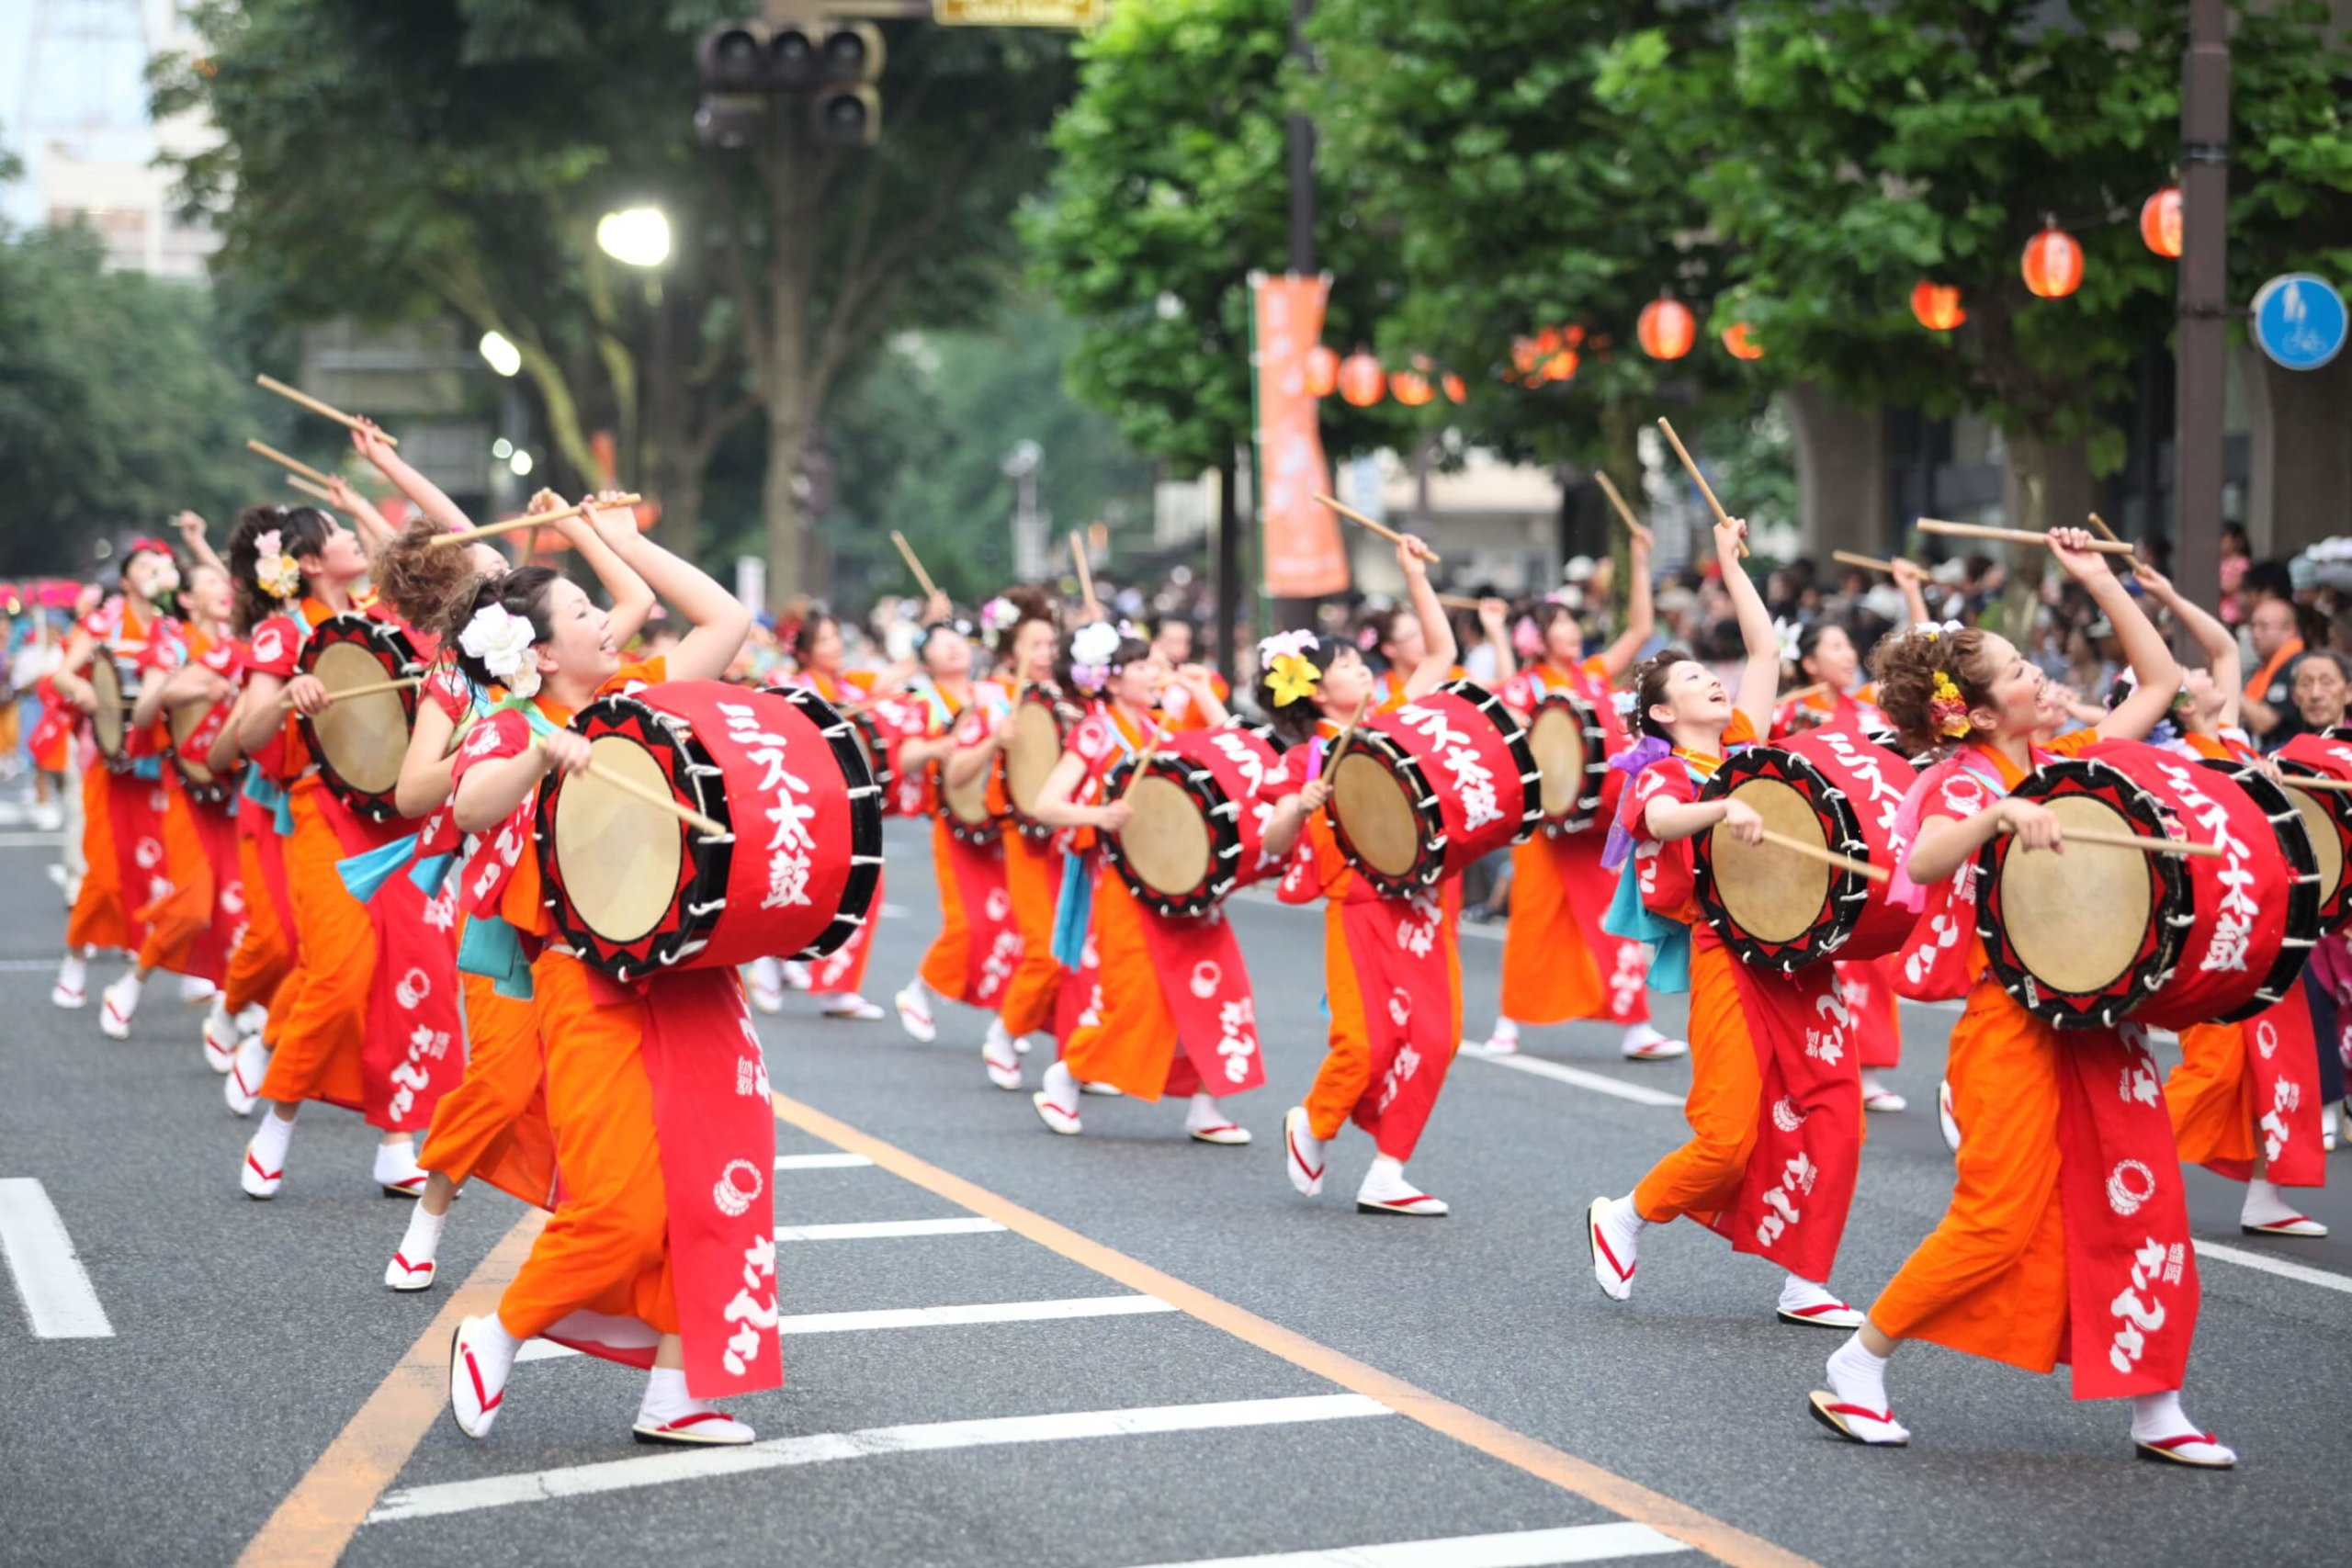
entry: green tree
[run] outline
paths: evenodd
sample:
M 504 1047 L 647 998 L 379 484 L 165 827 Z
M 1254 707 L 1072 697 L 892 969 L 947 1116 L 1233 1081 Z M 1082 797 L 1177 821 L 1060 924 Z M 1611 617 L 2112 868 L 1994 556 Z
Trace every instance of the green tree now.
M 577 476 L 594 472 L 593 431 L 615 431 L 626 479 L 652 487 L 690 549 L 704 473 L 731 428 L 755 411 L 764 412 L 763 509 L 775 591 L 793 592 L 804 568 L 802 468 L 834 390 L 895 324 L 961 318 L 985 304 L 1010 271 L 1006 214 L 1042 173 L 1042 130 L 1066 89 L 1065 45 L 1035 32 L 890 27 L 882 142 L 874 149 L 819 148 L 803 115 L 775 112 L 750 152 L 707 153 L 695 142 L 693 44 L 706 25 L 749 8 L 725 0 L 425 0 L 390 8 L 364 0 L 202 0 L 194 14 L 209 51 L 158 66 L 158 112 L 203 107 L 227 140 L 178 165 L 190 201 L 220 211 L 224 266 L 267 282 L 297 320 L 347 313 L 380 320 L 447 312 L 514 342 L 557 447 Z M 603 213 L 651 198 L 671 216 L 674 257 L 653 287 L 603 256 L 593 237 Z
M 1602 98 L 1654 133 L 1687 174 L 1733 261 L 1714 319 L 1747 318 L 1782 374 L 1820 378 L 1854 402 L 1890 401 L 1984 415 L 2005 433 L 2031 528 L 2057 521 L 2041 511 L 2054 463 L 2081 443 L 2096 473 L 2120 466 L 2125 441 L 2114 420 L 2141 359 L 2167 334 L 2175 306 L 2175 265 L 2149 254 L 2135 231 L 2140 200 L 2168 180 L 2178 146 L 2181 7 L 2152 0 L 2078 0 L 2059 16 L 2030 0 L 1757 0 L 1703 39 L 1638 29 L 1617 42 L 1602 83 Z M 2324 4 L 2233 6 L 2231 250 L 2233 298 L 2246 299 L 2258 278 L 2295 264 L 2344 263 L 2352 158 L 2339 88 L 2346 60 L 2330 43 Z M 2022 248 L 2048 219 L 2080 240 L 2086 258 L 2080 291 L 2061 300 L 2034 299 L 2019 275 Z M 1910 317 L 1909 294 L 1923 277 L 1960 287 L 1969 320 L 1955 333 L 1929 333 Z
M 160 533 L 175 511 L 191 507 L 220 522 L 254 495 L 251 465 L 240 448 L 246 434 L 271 427 L 257 417 L 248 378 L 234 368 L 237 347 L 220 333 L 205 289 L 104 268 L 105 247 L 95 235 L 80 228 L 40 230 L 17 238 L 0 229 L 0 471 L 8 477 L 0 507 L 0 572 L 90 574 L 97 541 L 135 532 Z M 0 165 L 0 184 L 14 172 Z

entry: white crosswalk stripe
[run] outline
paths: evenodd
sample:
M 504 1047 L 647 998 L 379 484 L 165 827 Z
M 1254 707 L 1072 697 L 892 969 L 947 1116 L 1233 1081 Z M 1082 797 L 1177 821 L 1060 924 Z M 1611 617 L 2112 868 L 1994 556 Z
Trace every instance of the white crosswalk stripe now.
M 1022 1322 L 1036 1322 L 1169 1313 L 1176 1308 L 1148 1294 L 1124 1294 L 1109 1296 L 794 1314 L 779 1317 L 778 1332 L 789 1336 Z M 517 1362 L 567 1358 L 580 1353 L 548 1340 L 532 1340 L 517 1354 Z
M 1156 1565 L 1159 1568 L 1538 1568 L 1685 1551 L 1691 1549 L 1649 1527 L 1629 1520 L 1604 1524 L 1206 1560 Z

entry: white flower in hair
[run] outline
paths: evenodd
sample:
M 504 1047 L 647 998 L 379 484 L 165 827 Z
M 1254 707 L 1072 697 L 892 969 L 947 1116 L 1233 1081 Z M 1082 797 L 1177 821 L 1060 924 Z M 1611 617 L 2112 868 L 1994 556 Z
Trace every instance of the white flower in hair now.
M 283 550 L 281 531 L 274 529 L 256 536 L 254 542 L 255 554 L 254 577 L 257 585 L 272 598 L 283 601 L 299 597 L 301 587 L 300 570 L 297 559 Z
M 167 557 L 159 561 L 153 572 L 152 581 L 153 592 L 159 593 L 167 592 L 181 586 L 181 581 L 175 563 Z
M 1803 627 L 1800 622 L 1792 620 L 1775 619 L 1773 628 L 1780 646 L 1780 656 L 1784 663 L 1794 664 L 1801 660 L 1800 642 Z
M 1307 657 L 1313 653 L 1318 643 L 1317 636 L 1310 630 L 1300 629 L 1272 635 L 1261 639 L 1258 645 L 1258 660 L 1261 668 L 1270 667 L 1274 659 L 1283 656 Z
M 992 636 L 1006 630 L 1020 618 L 1020 610 L 1012 601 L 1001 595 L 991 598 L 980 609 L 980 623 L 984 630 Z
M 514 696 L 526 699 L 536 694 L 541 679 L 530 655 L 537 638 L 528 617 L 514 615 L 503 605 L 492 602 L 478 608 L 458 637 L 461 650 L 476 660 Z
M 1095 622 L 1080 628 L 1072 637 L 1070 647 L 1073 663 L 1090 666 L 1107 666 L 1115 655 L 1122 639 L 1120 630 L 1107 623 Z

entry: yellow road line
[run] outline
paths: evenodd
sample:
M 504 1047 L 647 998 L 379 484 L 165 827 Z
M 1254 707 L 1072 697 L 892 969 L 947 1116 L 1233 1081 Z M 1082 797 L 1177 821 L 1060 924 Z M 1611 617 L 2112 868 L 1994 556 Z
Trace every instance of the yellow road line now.
M 238 1559 L 239 1568 L 308 1568 L 334 1563 L 379 1498 L 404 1466 L 424 1435 L 447 1407 L 448 1345 L 462 1317 L 489 1314 L 526 1258 L 547 1216 L 534 1208 L 510 1230 L 447 1299 L 435 1317 L 278 1506 Z
M 1447 1400 L 1175 1278 L 786 1096 L 771 1096 L 780 1120 L 836 1147 L 865 1156 L 875 1165 L 1091 1269 L 1354 1393 L 1373 1398 L 1421 1425 L 1738 1568 L 1815 1568 L 1810 1560 Z

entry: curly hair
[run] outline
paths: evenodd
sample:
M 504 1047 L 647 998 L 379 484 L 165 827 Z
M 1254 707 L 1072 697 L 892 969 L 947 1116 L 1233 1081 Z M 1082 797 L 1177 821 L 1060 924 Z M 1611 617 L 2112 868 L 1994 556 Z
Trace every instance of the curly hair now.
M 989 637 L 989 648 L 1001 659 L 1010 660 L 1012 649 L 1023 626 L 1032 622 L 1042 623 L 1059 632 L 1059 623 L 1056 603 L 1040 589 L 1026 584 L 1005 588 L 999 596 L 1011 604 L 1016 613 L 1014 619 Z
M 232 628 L 242 638 L 282 609 L 284 604 L 263 590 L 256 577 L 256 541 L 265 532 L 278 532 L 282 553 L 298 558 L 321 552 L 334 525 L 328 514 L 313 506 L 260 505 L 242 511 L 232 532 L 224 559 L 231 574 L 232 596 Z M 311 586 L 306 576 L 303 588 Z
M 1928 627 L 1886 637 L 1871 652 L 1871 667 L 1878 686 L 1878 705 L 1896 728 L 1905 750 L 1917 756 L 1970 738 L 1940 734 L 1932 714 L 1937 676 L 1948 677 L 1969 709 L 1993 705 L 1992 682 L 1995 676 L 1986 649 L 1990 634 L 1973 627 L 1950 632 Z
M 473 683 L 485 689 L 504 683 L 486 665 L 462 649 L 461 636 L 477 611 L 492 604 L 529 621 L 535 642 L 544 646 L 553 635 L 548 596 L 561 575 L 548 567 L 524 566 L 499 576 L 476 576 L 469 591 L 462 591 L 447 604 L 437 622 L 429 627 L 438 637 L 443 656 Z
M 1313 697 L 1295 697 L 1285 703 L 1276 703 L 1270 672 L 1261 669 L 1254 694 L 1257 705 L 1267 716 L 1278 738 L 1289 745 L 1303 742 L 1314 735 L 1322 712 Z M 1329 637 L 1318 637 L 1311 649 L 1301 654 L 1320 675 L 1327 674 L 1338 659 L 1351 649 L 1351 643 Z
M 478 581 L 492 574 L 483 572 L 469 548 L 435 543 L 447 536 L 447 530 L 435 518 L 421 516 L 412 521 L 379 554 L 373 565 L 372 578 L 379 593 L 411 626 L 422 628 L 441 623 L 453 603 L 468 595 Z

